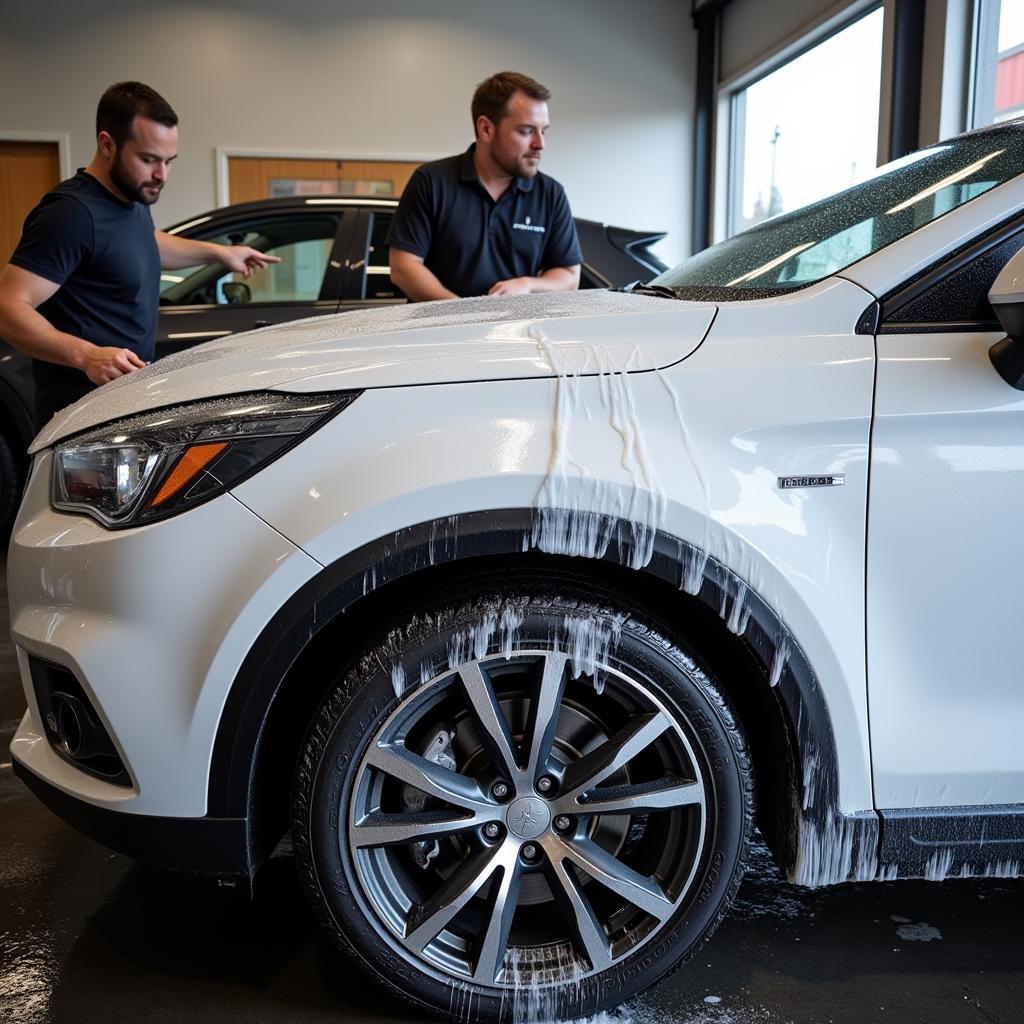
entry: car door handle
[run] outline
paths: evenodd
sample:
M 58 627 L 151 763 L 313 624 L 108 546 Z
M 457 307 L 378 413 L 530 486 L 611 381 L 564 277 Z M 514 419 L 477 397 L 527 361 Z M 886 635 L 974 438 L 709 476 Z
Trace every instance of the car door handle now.
M 257 329 L 271 325 L 271 321 L 259 319 L 255 321 L 253 329 Z

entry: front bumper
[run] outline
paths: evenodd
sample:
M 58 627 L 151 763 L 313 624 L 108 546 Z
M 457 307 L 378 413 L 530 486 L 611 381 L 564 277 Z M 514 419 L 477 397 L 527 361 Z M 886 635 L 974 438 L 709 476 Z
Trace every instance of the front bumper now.
M 245 819 L 177 818 L 123 813 L 94 805 L 69 795 L 36 774 L 15 756 L 12 760 L 14 772 L 44 805 L 81 833 L 111 849 L 136 859 L 159 866 L 210 875 L 251 877 L 252 870 L 247 850 L 247 832 Z
M 87 517 L 55 512 L 49 506 L 50 453 L 37 456 L 9 549 L 8 567 L 11 627 L 28 708 L 10 748 L 20 768 L 67 797 L 106 812 L 164 818 L 205 820 L 212 756 L 218 724 L 227 694 L 251 645 L 280 606 L 319 569 L 320 565 L 228 494 L 175 517 L 133 530 L 109 531 Z M 47 730 L 32 683 L 30 655 L 73 674 L 125 768 L 127 777 L 118 785 L 82 771 L 58 753 Z

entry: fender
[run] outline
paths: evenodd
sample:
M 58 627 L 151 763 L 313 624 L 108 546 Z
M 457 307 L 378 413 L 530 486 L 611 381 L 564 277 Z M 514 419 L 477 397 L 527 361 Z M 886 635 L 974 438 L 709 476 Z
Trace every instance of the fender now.
M 538 513 L 536 509 L 504 509 L 451 516 L 408 527 L 356 549 L 330 565 L 296 592 L 269 622 L 247 655 L 229 691 L 216 735 L 208 791 L 208 817 L 245 819 L 254 793 L 254 769 L 261 732 L 281 684 L 298 657 L 316 635 L 370 592 L 429 567 L 474 558 L 522 553 L 531 548 Z M 798 849 L 794 880 L 808 885 L 875 876 L 879 836 L 878 815 L 873 811 L 844 815 L 838 808 L 838 768 L 832 724 L 818 681 L 800 646 L 772 607 L 727 567 L 712 558 L 706 558 L 687 542 L 658 530 L 650 561 L 638 570 L 682 590 L 688 565 L 704 563 L 697 598 L 722 616 L 746 644 L 763 669 L 767 685 L 777 686 L 796 746 L 800 797 Z M 633 551 L 628 524 L 588 514 L 573 513 L 592 520 L 594 529 L 612 536 L 602 560 L 629 567 Z

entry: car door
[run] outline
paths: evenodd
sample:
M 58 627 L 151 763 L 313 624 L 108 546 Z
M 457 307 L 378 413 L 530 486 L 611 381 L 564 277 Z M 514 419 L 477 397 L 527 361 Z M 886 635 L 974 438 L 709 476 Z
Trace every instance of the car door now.
M 272 213 L 265 211 L 225 222 L 205 223 L 195 237 L 224 244 L 243 244 L 280 257 L 281 262 L 253 272 L 247 279 L 218 264 L 162 272 L 157 358 L 207 340 L 276 323 L 336 312 L 340 301 L 351 231 L 355 220 L 355 210 L 330 210 L 313 213 L 284 210 Z
M 403 304 L 408 301 L 406 295 L 391 280 L 389 266 L 389 250 L 386 240 L 396 205 L 381 200 L 381 205 L 369 205 L 360 210 L 352 236 L 352 245 L 345 278 L 341 309 L 358 309 Z
M 1024 546 L 1019 541 L 1024 475 L 1024 394 L 1006 384 L 990 363 L 989 348 L 1004 335 L 986 298 L 995 275 L 1024 242 L 1024 219 L 1016 220 L 970 246 L 884 302 L 877 334 L 877 378 L 870 475 L 867 569 L 867 649 L 871 733 L 876 801 L 878 808 L 933 808 L 1024 802 L 1024 671 L 1021 666 L 1017 598 L 1024 575 Z

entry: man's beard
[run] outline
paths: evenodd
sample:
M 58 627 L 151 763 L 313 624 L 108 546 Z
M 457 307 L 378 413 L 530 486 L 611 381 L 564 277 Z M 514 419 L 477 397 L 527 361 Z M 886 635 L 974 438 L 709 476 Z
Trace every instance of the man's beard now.
M 151 206 L 158 200 L 162 186 L 157 183 L 144 182 L 140 183 L 133 181 L 128 175 L 124 168 L 119 153 L 114 159 L 109 170 L 110 179 L 117 188 L 128 200 Z M 142 191 L 147 184 L 156 189 L 155 193 Z
M 492 158 L 502 172 L 514 178 L 529 178 L 535 175 L 539 170 L 539 155 L 533 159 L 529 159 L 525 156 L 509 159 L 492 151 Z

